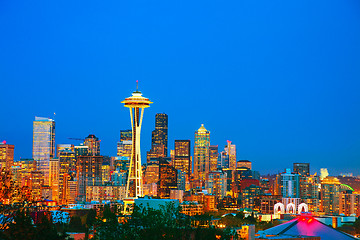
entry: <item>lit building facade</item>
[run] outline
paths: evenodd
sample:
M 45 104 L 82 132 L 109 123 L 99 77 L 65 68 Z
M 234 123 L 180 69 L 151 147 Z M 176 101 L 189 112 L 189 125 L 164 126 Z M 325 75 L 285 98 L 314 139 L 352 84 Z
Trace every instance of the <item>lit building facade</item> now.
M 58 201 L 59 183 L 59 167 L 60 167 L 58 158 L 54 158 L 50 159 L 50 182 L 49 186 L 51 187 L 52 191 L 52 199 L 48 199 L 51 200 Z
M 55 121 L 49 118 L 35 117 L 35 121 L 33 123 L 33 159 L 37 161 L 38 170 L 42 172 L 44 176 L 44 184 L 49 185 L 50 178 L 49 177 L 49 170 L 50 159 L 55 156 Z
M 0 171 L 2 167 L 9 171 L 13 165 L 14 161 L 14 145 L 6 144 L 6 142 L 0 142 Z
M 343 214 L 346 216 L 355 215 L 358 217 L 360 214 L 360 194 L 355 194 L 351 191 L 350 190 L 346 191 L 342 191 L 339 195 L 339 214 Z
M 300 194 L 300 184 L 299 186 L 300 180 L 300 175 L 296 173 L 292 173 L 290 169 L 286 169 L 286 171 L 277 175 L 276 182 L 279 195 L 282 195 L 283 198 L 299 198 Z
M 144 178 L 144 182 L 145 184 L 149 184 L 156 183 L 157 184 L 159 180 L 159 164 L 155 163 L 151 163 L 153 164 L 148 164 L 145 171 Z
M 100 141 L 95 135 L 91 134 L 89 136 L 85 138 L 84 143 L 85 146 L 88 146 L 88 154 L 92 156 L 100 156 Z
M 155 129 L 152 133 L 152 148 L 154 148 L 154 146 L 162 146 L 164 153 L 163 157 L 167 157 L 168 155 L 168 115 L 164 113 L 157 113 L 155 117 Z
M 236 163 L 237 165 L 236 158 L 236 145 L 234 144 L 232 144 L 232 142 L 228 140 L 227 143 L 227 145 L 225 147 L 225 151 L 229 157 L 229 164 L 228 168 L 232 170 L 235 170 L 236 168 Z
M 86 186 L 90 186 L 101 185 L 101 179 L 102 173 L 101 168 L 103 160 L 103 156 L 79 156 L 77 160 L 78 169 L 77 173 L 78 185 L 78 198 L 80 199 L 84 199 L 86 195 Z
M 117 156 L 122 157 L 128 157 L 130 161 L 131 156 L 132 146 L 132 130 L 121 130 L 120 133 L 120 142 L 117 143 Z
M 209 147 L 210 163 L 210 171 L 217 171 L 218 165 L 218 160 L 219 154 L 218 149 L 218 145 L 212 145 Z
M 221 151 L 218 157 L 218 169 L 229 169 L 229 156 L 227 152 L 226 151 L 222 151 L 222 153 Z
M 338 179 L 334 177 L 327 176 L 327 177 L 322 180 L 321 181 L 321 211 L 325 213 L 326 214 L 339 214 L 339 201 L 340 187 L 340 183 Z
M 74 146 L 75 154 L 76 159 L 79 156 L 85 156 L 89 155 L 89 147 L 84 145 L 82 142 L 80 145 Z
M 157 193 L 159 198 L 170 198 L 170 191 L 173 189 L 177 189 L 177 179 L 178 181 L 177 175 L 177 171 L 166 159 L 160 158 L 159 161 L 159 174 L 158 189 Z
M 200 128 L 195 132 L 194 151 L 194 169 L 193 173 L 196 180 L 200 180 L 205 181 L 206 173 L 208 173 L 210 169 L 210 156 L 209 152 L 210 142 L 210 131 L 206 130 L 206 129 L 203 124 L 202 124 Z
M 173 162 L 173 166 L 177 169 L 182 171 L 189 175 L 191 174 L 190 147 L 190 140 L 175 140 L 175 153 Z
M 205 189 L 209 192 L 207 193 L 212 194 L 221 199 L 226 196 L 226 173 L 222 171 L 212 171 L 207 174 L 207 178 L 205 184 Z
M 56 147 L 56 157 L 59 157 L 60 150 L 61 151 L 65 150 L 74 152 L 75 151 L 74 149 L 74 145 L 72 144 L 57 144 Z
M 293 170 L 294 172 L 299 174 L 303 176 L 309 176 L 310 174 L 310 163 L 293 163 Z
M 86 189 L 86 201 L 89 202 L 93 201 L 97 201 L 101 203 L 104 201 L 111 201 L 120 200 L 124 199 L 125 195 L 125 186 L 119 186 L 105 185 L 102 185 L 98 186 L 87 186 Z
M 259 211 L 261 206 L 260 201 L 260 196 L 262 195 L 262 191 L 260 186 L 254 185 L 253 184 L 249 186 L 244 188 L 241 193 L 241 202 L 242 208 L 249 208 L 256 211 Z
M 238 161 L 237 162 L 237 168 L 245 168 L 243 167 L 250 169 L 250 170 L 252 169 L 252 165 L 251 161 L 247 160 L 240 160 Z

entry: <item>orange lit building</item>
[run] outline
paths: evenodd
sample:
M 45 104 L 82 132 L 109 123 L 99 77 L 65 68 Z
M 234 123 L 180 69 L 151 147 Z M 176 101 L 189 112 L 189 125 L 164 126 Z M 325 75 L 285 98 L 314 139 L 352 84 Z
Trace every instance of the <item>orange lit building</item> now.
M 190 144 L 190 140 L 175 140 L 175 150 L 174 154 L 173 165 L 175 168 L 184 172 L 188 175 L 192 174 L 191 173 Z
M 236 145 L 232 144 L 232 142 L 228 140 L 227 142 L 227 146 L 225 148 L 225 152 L 228 154 L 229 158 L 229 169 L 234 170 L 236 169 L 237 162 L 236 161 Z
M 159 174 L 158 189 L 157 194 L 158 192 L 158 197 L 163 198 L 170 198 L 170 193 L 171 189 L 177 189 L 177 171 L 166 159 L 160 158 L 159 159 Z
M 219 154 L 218 149 L 218 145 L 212 145 L 209 147 L 210 163 L 210 171 L 217 171 L 218 167 L 218 160 Z
M 14 161 L 14 145 L 6 144 L 5 140 L 4 142 L 0 142 L 0 169 L 3 168 L 4 168 L 9 171 L 13 165 Z
M 186 215 L 191 216 L 200 215 L 204 213 L 204 209 L 203 205 L 198 203 L 199 202 L 193 202 L 185 201 L 180 204 L 181 208 L 181 213 L 185 214 Z

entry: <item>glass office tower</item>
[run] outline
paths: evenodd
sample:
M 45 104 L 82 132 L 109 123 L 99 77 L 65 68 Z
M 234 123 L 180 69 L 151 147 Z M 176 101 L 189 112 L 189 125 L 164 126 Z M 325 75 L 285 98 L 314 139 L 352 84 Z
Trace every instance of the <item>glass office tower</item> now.
M 35 121 L 33 123 L 33 159 L 37 161 L 38 170 L 42 172 L 44 176 L 44 185 L 49 185 L 49 173 L 50 159 L 55 156 L 55 121 L 49 118 L 35 117 Z

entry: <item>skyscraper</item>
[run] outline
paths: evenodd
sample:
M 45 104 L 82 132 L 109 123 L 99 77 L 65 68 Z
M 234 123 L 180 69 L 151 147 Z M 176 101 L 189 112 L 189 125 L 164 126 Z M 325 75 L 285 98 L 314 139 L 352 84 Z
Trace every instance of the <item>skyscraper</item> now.
M 84 200 L 86 195 L 85 191 L 87 186 L 92 186 L 101 184 L 102 169 L 101 168 L 103 160 L 103 156 L 78 156 L 77 161 L 77 166 L 78 172 L 77 170 L 78 188 L 78 194 L 79 200 Z M 64 179 L 66 180 L 66 169 L 68 169 L 68 165 L 67 160 L 68 159 L 64 158 L 63 166 L 60 168 L 64 169 Z M 66 181 L 63 182 L 66 184 Z
M 228 140 L 227 142 L 227 146 L 225 146 L 225 151 L 229 156 L 229 169 L 234 170 L 236 169 L 236 145 L 232 144 L 232 142 Z
M 12 165 L 13 165 L 14 159 L 14 145 L 5 144 L 7 143 L 5 141 L 0 143 L 0 171 L 1 169 L 1 168 L 5 168 L 6 170 L 10 170 Z
M 152 133 L 152 149 L 156 146 L 162 145 L 164 150 L 164 157 L 168 157 L 168 115 L 164 113 L 157 113 L 155 117 L 155 129 Z
M 334 177 L 327 176 L 327 177 L 321 180 L 321 210 L 327 214 L 335 214 L 333 215 L 339 214 L 339 204 L 340 186 L 340 182 L 338 178 Z
M 89 136 L 85 138 L 84 143 L 84 145 L 89 147 L 88 150 L 89 152 L 87 153 L 91 156 L 100 156 L 100 141 L 95 135 L 91 134 Z
M 129 162 L 130 160 L 132 148 L 132 130 L 121 130 L 120 133 L 120 142 L 118 142 L 117 147 L 117 156 L 121 157 L 125 157 L 129 158 Z
M 132 152 L 126 189 L 126 198 L 131 197 L 143 197 L 143 184 L 141 163 L 140 144 L 140 135 L 143 116 L 145 108 L 149 107 L 152 102 L 147 98 L 143 97 L 141 92 L 137 90 L 131 94 L 133 95 L 127 98 L 123 101 L 125 107 L 128 107 L 130 111 L 130 116 L 132 128 Z
M 158 189 L 157 191 L 158 197 L 163 198 L 170 198 L 170 193 L 171 189 L 177 189 L 177 170 L 165 159 L 161 157 L 159 159 L 159 176 Z
M 50 159 L 55 156 L 55 121 L 49 118 L 35 117 L 35 121 L 33 123 L 33 159 L 37 161 L 38 170 L 42 172 L 44 176 L 44 184 L 49 186 L 49 169 Z
M 216 171 L 218 167 L 218 160 L 219 156 L 218 149 L 218 145 L 212 145 L 209 147 L 210 161 L 210 171 Z
M 283 198 L 299 198 L 300 196 L 300 191 L 299 184 L 300 182 L 299 177 L 300 175 L 296 173 L 292 173 L 290 168 L 289 170 L 289 168 L 283 173 L 278 174 L 276 179 L 277 181 L 277 186 L 279 194 L 280 196 L 281 194 Z
M 210 139 L 210 131 L 206 130 L 206 129 L 203 124 L 202 124 L 200 128 L 195 132 L 194 151 L 194 172 L 193 172 L 195 180 L 200 180 L 205 181 L 206 173 L 208 173 L 210 169 L 210 157 L 209 153 Z
M 173 166 L 177 169 L 178 169 L 184 172 L 189 175 L 191 174 L 191 170 L 190 153 L 190 140 L 175 140 L 175 153 L 173 162 Z

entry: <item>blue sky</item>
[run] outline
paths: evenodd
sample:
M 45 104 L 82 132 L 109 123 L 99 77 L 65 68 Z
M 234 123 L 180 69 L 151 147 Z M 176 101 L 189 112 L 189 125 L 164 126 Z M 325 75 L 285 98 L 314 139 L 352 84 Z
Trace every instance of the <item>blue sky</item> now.
M 326 166 L 330 173 L 351 172 L 360 175 L 360 82 L 360 4 L 359 0 L 281 1 L 243 1 L 68 1 L 0 1 L 0 70 L 1 92 L 0 139 L 15 145 L 15 159 L 32 156 L 32 122 L 35 116 L 50 117 L 56 112 L 56 143 L 78 143 L 67 139 L 68 137 L 83 138 L 92 133 L 101 139 L 101 154 L 115 156 L 120 129 L 128 129 L 130 125 L 129 112 L 120 102 L 135 89 L 135 79 L 139 80 L 140 91 L 155 103 L 145 111 L 142 133 L 142 156 L 149 149 L 155 114 L 161 112 L 169 114 L 169 145 L 171 150 L 175 139 L 194 139 L 194 132 L 203 123 L 211 133 L 211 143 L 222 148 L 228 139 L 237 144 L 237 158 L 251 160 L 255 169 L 263 173 L 282 171 L 294 162 L 311 162 L 312 173 Z

